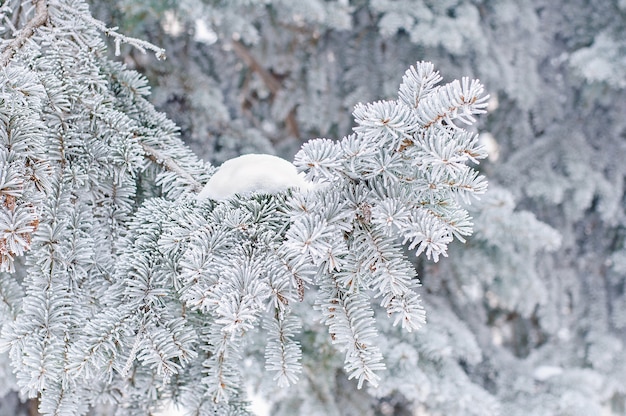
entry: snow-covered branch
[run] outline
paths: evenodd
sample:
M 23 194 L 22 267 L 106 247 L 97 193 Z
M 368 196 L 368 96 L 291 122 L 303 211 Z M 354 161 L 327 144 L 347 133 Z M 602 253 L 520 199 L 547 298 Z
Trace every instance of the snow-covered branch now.
M 144 143 L 141 144 L 141 145 L 147 156 L 151 160 L 155 163 L 176 174 L 182 178 L 191 185 L 193 191 L 200 192 L 203 187 L 193 176 L 179 166 L 173 158 Z
M 0 59 L 0 67 L 6 67 L 15 54 L 34 33 L 36 29 L 42 26 L 46 23 L 48 16 L 48 11 L 47 0 L 34 0 L 35 8 L 35 13 L 32 19 L 28 21 L 24 27 L 19 30 L 15 37 L 5 48 Z

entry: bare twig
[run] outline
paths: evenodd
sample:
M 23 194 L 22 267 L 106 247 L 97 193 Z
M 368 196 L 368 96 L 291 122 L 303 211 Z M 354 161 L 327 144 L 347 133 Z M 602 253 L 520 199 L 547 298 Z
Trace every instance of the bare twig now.
M 275 95 L 280 91 L 280 82 L 260 64 L 241 42 L 234 40 L 232 42 L 233 50 L 253 71 L 257 72 L 272 94 Z
M 174 159 L 168 156 L 162 154 L 156 149 L 146 144 L 142 143 L 142 146 L 145 152 L 149 159 L 158 164 L 162 166 L 166 169 L 177 174 L 191 184 L 194 191 L 199 192 L 202 190 L 203 186 L 197 181 L 187 172 L 178 165 Z
M 32 398 L 27 401 L 26 407 L 27 405 L 28 415 L 31 416 L 40 416 L 40 414 L 38 410 L 39 404 L 39 399 L 37 398 Z
M 261 65 L 258 61 L 240 41 L 232 40 L 232 46 L 234 51 L 237 56 L 244 61 L 247 66 L 259 75 L 269 90 L 272 96 L 276 96 L 281 88 L 281 84 L 279 80 Z M 284 121 L 288 129 L 292 136 L 299 138 L 299 128 L 296 119 L 296 108 L 294 107 L 289 112 L 288 116 Z
M 297 108 L 294 106 L 290 111 L 285 121 L 286 124 L 293 137 L 299 139 L 300 137 L 299 127 L 297 121 L 296 114 L 297 116 Z
M 47 21 L 48 15 L 47 3 L 46 0 L 35 0 L 35 14 L 32 20 L 31 20 L 17 33 L 15 37 L 6 47 L 2 53 L 2 56 L 0 62 L 0 67 L 6 67 L 15 54 L 34 33 L 37 28 L 44 25 Z

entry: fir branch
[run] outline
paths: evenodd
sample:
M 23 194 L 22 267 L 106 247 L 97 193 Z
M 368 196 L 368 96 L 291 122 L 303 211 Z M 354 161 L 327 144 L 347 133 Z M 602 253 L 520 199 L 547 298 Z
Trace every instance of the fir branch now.
M 3 52 L 0 62 L 0 67 L 6 67 L 15 54 L 34 33 L 37 28 L 43 26 L 46 22 L 48 18 L 48 9 L 46 0 L 35 0 L 35 14 L 32 20 L 31 20 L 21 29 L 13 40 L 7 46 Z
M 422 124 L 425 129 L 439 123 L 445 123 L 453 128 L 460 128 L 452 122 L 456 118 L 467 125 L 471 125 L 476 121 L 473 115 L 486 113 L 487 101 L 490 95 L 484 94 L 484 86 L 477 80 L 471 80 L 464 76 L 461 81 L 455 80 L 443 86 L 435 88 L 432 93 L 423 98 L 416 109 L 416 114 L 418 121 Z
M 117 32 L 118 27 L 109 28 L 102 22 L 85 13 L 78 13 L 73 8 L 60 4 L 60 8 L 84 21 L 88 25 L 93 27 L 114 39 L 115 47 L 115 55 L 117 56 L 121 55 L 120 48 L 121 43 L 126 43 L 136 48 L 140 51 L 145 54 L 147 49 L 154 52 L 157 59 L 162 60 L 166 60 L 166 54 L 165 50 L 149 42 L 136 38 L 126 36 Z
M 175 173 L 186 180 L 190 184 L 192 185 L 192 189 L 196 192 L 200 192 L 202 189 L 202 185 L 197 181 L 187 172 L 178 165 L 174 159 L 161 153 L 156 149 L 146 144 L 142 143 L 141 145 L 149 159 L 153 161 L 153 162 L 162 166 L 168 170 Z
M 292 339 L 295 334 L 299 332 L 301 325 L 297 319 L 291 315 L 280 317 L 278 313 L 272 320 L 265 321 L 263 325 L 268 332 L 268 341 L 265 352 L 266 366 L 266 370 L 275 373 L 274 378 L 280 387 L 286 387 L 297 382 L 298 378 L 298 374 L 302 372 L 301 362 L 302 352 L 299 342 Z

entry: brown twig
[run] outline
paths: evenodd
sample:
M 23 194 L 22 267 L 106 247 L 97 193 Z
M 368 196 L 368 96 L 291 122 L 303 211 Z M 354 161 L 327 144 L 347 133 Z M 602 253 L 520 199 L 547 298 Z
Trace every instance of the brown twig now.
M 260 64 L 241 42 L 234 40 L 232 42 L 233 50 L 253 71 L 257 72 L 272 94 L 275 95 L 279 92 L 281 86 L 279 81 L 268 71 L 264 68 Z
M 269 90 L 272 96 L 275 97 L 279 92 L 281 88 L 281 83 L 277 78 L 262 66 L 259 62 L 240 41 L 233 40 L 232 43 L 233 50 L 238 57 L 253 71 L 259 74 L 259 75 Z M 287 117 L 284 122 L 292 136 L 299 138 L 299 129 L 296 118 L 296 108 L 294 107 L 289 112 Z
M 31 20 L 17 33 L 15 38 L 8 44 L 2 53 L 0 64 L 0 67 L 6 67 L 15 54 L 34 33 L 37 28 L 44 25 L 46 22 L 48 17 L 47 0 L 35 0 L 35 14 L 32 20 Z
M 162 166 L 166 169 L 177 174 L 188 182 L 192 185 L 194 191 L 199 192 L 202 190 L 203 186 L 197 181 L 187 172 L 178 165 L 174 159 L 168 156 L 162 154 L 156 149 L 146 144 L 142 143 L 142 146 L 145 152 L 149 159 L 158 164 Z
M 27 401 L 28 416 L 40 416 L 39 409 L 38 411 L 39 403 L 39 399 L 37 398 L 32 398 Z
M 292 135 L 293 136 L 298 139 L 300 138 L 299 126 L 298 125 L 296 116 L 297 114 L 296 107 L 293 107 L 290 111 L 285 121 L 286 124 L 288 128 Z

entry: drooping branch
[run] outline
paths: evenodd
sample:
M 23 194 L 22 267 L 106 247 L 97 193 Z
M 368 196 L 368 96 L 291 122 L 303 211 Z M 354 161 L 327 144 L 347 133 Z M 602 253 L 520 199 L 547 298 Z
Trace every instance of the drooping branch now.
M 196 192 L 200 192 L 204 186 L 197 181 L 187 172 L 179 166 L 173 158 L 161 153 L 156 149 L 146 144 L 141 143 L 141 145 L 149 159 L 170 171 L 175 173 L 183 178 L 192 185 L 192 189 Z
M 2 53 L 0 64 L 0 67 L 6 67 L 15 54 L 34 33 L 37 28 L 44 25 L 46 23 L 48 16 L 47 0 L 35 0 L 35 13 L 33 19 L 28 22 L 16 35 L 14 39 L 8 44 Z
M 86 13 L 78 13 L 73 9 L 67 6 L 60 4 L 61 8 L 79 18 L 88 24 L 91 25 L 108 36 L 112 37 L 114 39 L 115 47 L 115 55 L 118 56 L 121 54 L 120 47 L 122 43 L 126 43 L 136 48 L 140 51 L 145 54 L 147 50 L 153 51 L 157 59 L 162 60 L 166 59 L 166 54 L 165 49 L 159 47 L 149 42 L 136 38 L 126 36 L 117 32 L 118 27 L 109 28 L 101 21 Z

